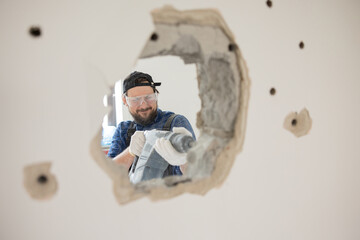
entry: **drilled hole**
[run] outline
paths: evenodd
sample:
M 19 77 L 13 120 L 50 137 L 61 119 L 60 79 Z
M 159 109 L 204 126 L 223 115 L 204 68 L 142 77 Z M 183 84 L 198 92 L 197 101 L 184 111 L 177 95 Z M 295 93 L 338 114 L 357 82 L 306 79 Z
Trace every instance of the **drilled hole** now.
M 300 49 L 303 49 L 304 47 L 304 43 L 301 41 L 299 44 Z
M 270 94 L 273 95 L 277 94 L 276 93 L 276 89 L 275 88 L 271 88 L 270 90 Z
M 154 33 L 152 34 L 150 39 L 152 40 L 150 41 L 157 41 L 158 37 L 158 34 L 156 33 Z
M 271 0 L 267 0 L 266 3 L 269 8 L 273 7 L 272 6 L 272 1 Z
M 48 179 L 46 175 L 40 175 L 37 179 L 38 183 L 42 184 L 46 184 L 48 180 Z
M 41 35 L 41 28 L 38 26 L 32 26 L 31 28 L 30 26 L 29 33 L 30 35 L 34 37 L 40 37 Z
M 296 126 L 297 124 L 297 120 L 295 119 L 293 119 L 291 123 L 292 126 Z
M 234 51 L 236 48 L 237 47 L 236 44 L 232 43 L 231 42 L 228 46 L 228 50 L 230 51 Z

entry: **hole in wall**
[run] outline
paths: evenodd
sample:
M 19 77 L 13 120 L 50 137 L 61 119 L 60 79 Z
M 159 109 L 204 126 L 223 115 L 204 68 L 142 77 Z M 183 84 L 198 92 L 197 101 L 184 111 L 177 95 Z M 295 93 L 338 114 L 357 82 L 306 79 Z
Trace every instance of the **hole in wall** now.
M 29 33 L 32 37 L 36 38 L 41 36 L 42 32 L 40 26 L 31 26 L 29 29 Z
M 37 178 L 38 183 L 42 184 L 46 184 L 48 181 L 48 177 L 46 175 L 42 174 Z
M 305 108 L 300 111 L 300 113 L 294 112 L 289 113 L 286 117 L 284 121 L 284 128 L 295 135 L 297 137 L 301 137 L 306 135 L 309 133 L 312 126 L 312 120 L 310 116 L 309 111 Z
M 54 196 L 58 188 L 58 184 L 55 175 L 50 172 L 51 162 L 43 162 L 29 165 L 24 167 L 24 178 L 23 180 L 24 186 L 28 194 L 34 199 L 40 200 L 44 200 L 49 199 Z
M 153 33 L 150 38 L 152 42 L 153 41 L 157 41 L 159 37 L 157 33 Z
M 299 48 L 302 49 L 304 49 L 305 45 L 303 41 L 302 40 L 299 44 Z
M 201 104 L 201 108 L 196 117 L 196 126 L 201 130 L 196 143 L 189 151 L 187 155 L 187 170 L 183 176 L 173 176 L 163 179 L 159 178 L 148 181 L 143 181 L 134 185 L 130 182 L 127 168 L 118 166 L 114 162 L 99 156 L 98 150 L 92 151 L 92 155 L 100 166 L 114 180 L 114 193 L 119 203 L 123 204 L 147 195 L 153 200 L 173 197 L 185 192 L 204 194 L 215 186 L 221 185 L 230 171 L 236 155 L 240 151 L 243 144 L 247 111 L 249 84 L 250 80 L 247 74 L 247 68 L 239 48 L 231 45 L 235 43 L 234 37 L 217 10 L 204 10 L 179 11 L 171 7 L 166 7 L 152 11 L 155 27 L 156 36 L 162 35 L 162 39 L 151 35 L 139 57 L 139 59 L 147 59 L 157 56 L 173 55 L 180 57 L 185 64 L 196 64 L 196 77 Z M 99 140 L 102 134 L 98 134 L 92 143 L 92 149 L 99 149 Z M 182 109 L 187 109 L 190 105 L 181 104 Z M 183 97 L 187 97 L 187 92 L 180 92 Z M 215 41 L 209 45 L 209 39 Z M 217 35 L 216 41 L 211 36 Z M 160 97 L 163 93 L 160 86 Z M 167 68 L 164 64 L 161 68 Z
M 233 43 L 230 43 L 228 46 L 228 50 L 231 51 L 235 51 L 235 50 L 237 47 L 237 45 Z
M 271 8 L 273 4 L 271 0 L 267 0 L 266 3 L 266 5 L 270 8 Z
M 157 108 L 162 112 L 160 116 L 168 116 L 168 111 L 175 113 L 179 115 L 174 120 L 175 126 L 188 126 L 178 122 L 185 120 L 189 122 L 191 131 L 195 136 L 199 136 L 199 129 L 196 128 L 196 113 L 200 110 L 201 106 L 197 84 L 196 69 L 194 64 L 184 64 L 183 60 L 176 56 L 159 56 L 145 59 L 139 59 L 135 67 L 131 72 L 135 71 L 147 73 L 151 76 L 154 82 L 161 82 L 161 86 L 157 87 L 158 92 Z M 130 167 L 129 175 L 130 181 L 134 184 L 143 183 L 143 181 L 156 180 L 154 176 L 158 176 L 158 171 L 162 171 L 163 179 L 169 178 L 164 176 L 174 176 L 179 174 L 178 169 L 183 173 L 183 166 L 178 167 L 179 164 L 171 164 L 171 166 L 156 153 L 155 148 L 155 143 L 151 132 L 149 128 L 141 126 L 139 128 L 144 131 L 145 139 L 143 150 L 133 162 L 136 165 Z M 102 147 L 103 151 L 113 158 L 125 150 L 120 143 L 121 149 L 117 149 L 119 145 L 117 143 L 111 144 L 116 131 L 122 133 L 127 126 L 126 121 L 134 121 L 130 113 L 130 106 L 125 106 L 122 102 L 122 89 L 111 93 L 117 101 L 114 105 L 117 112 L 115 113 L 110 112 L 104 119 L 103 126 L 103 133 L 112 133 L 108 136 L 103 136 L 102 143 Z M 161 128 L 163 123 L 160 121 L 154 125 L 158 131 L 157 135 L 162 133 Z M 121 116 L 115 120 L 116 124 L 109 125 L 110 116 Z M 122 88 L 122 81 L 118 81 L 115 86 Z M 166 182 L 166 186 L 177 186 L 172 182 Z M 147 158 L 146 169 L 141 169 L 144 163 Z M 116 137 L 115 141 L 120 141 L 122 137 Z M 180 180 L 185 183 L 192 179 Z M 164 171 L 163 166 L 171 170 Z M 122 161 L 115 160 L 117 163 L 122 164 Z M 156 160 L 156 166 L 152 163 Z
M 270 91 L 270 95 L 274 96 L 276 93 L 276 89 L 275 88 L 271 88 Z
M 185 116 L 190 123 L 196 136 L 199 136 L 200 131 L 196 126 L 196 117 L 197 113 L 201 108 L 201 103 L 198 96 L 199 94 L 196 72 L 196 68 L 194 64 L 184 64 L 180 57 L 174 56 L 159 56 L 145 59 L 139 59 L 131 72 L 138 71 L 149 74 L 155 82 L 161 82 L 161 86 L 157 87 L 158 93 L 158 108 L 164 111 L 170 111 Z M 113 110 L 104 117 L 102 125 L 103 129 L 103 134 L 101 144 L 104 154 L 108 154 L 111 144 L 113 136 L 118 125 L 123 121 L 134 121 L 128 109 L 122 102 L 122 81 L 120 80 L 115 85 L 110 94 L 104 97 L 103 102 L 105 107 L 112 106 Z

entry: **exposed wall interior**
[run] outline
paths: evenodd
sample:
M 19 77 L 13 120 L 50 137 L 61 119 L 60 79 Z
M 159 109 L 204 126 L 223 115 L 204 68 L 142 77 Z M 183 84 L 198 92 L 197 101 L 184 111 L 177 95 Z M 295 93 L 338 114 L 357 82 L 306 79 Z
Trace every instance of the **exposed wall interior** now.
M 1 105 L 0 226 L 0 239 L 169 239 L 241 239 L 302 239 L 315 240 L 360 239 L 360 139 L 360 107 L 360 67 L 360 2 L 355 0 L 282 1 L 270 0 L 257 1 L 243 0 L 175 1 L 171 0 L 151 1 L 43 1 L 3 0 L 0 4 L 0 94 Z M 202 158 L 210 162 L 201 165 L 196 152 L 188 158 L 196 163 L 189 173 L 191 179 L 171 179 L 153 186 L 134 187 L 120 179 L 125 170 L 109 161 L 93 161 L 104 158 L 102 151 L 93 151 L 99 147 L 101 122 L 109 109 L 104 108 L 102 100 L 117 80 L 125 78 L 133 69 L 139 58 L 168 55 L 180 57 L 183 62 L 193 66 L 201 110 L 197 118 L 200 135 L 209 135 L 203 140 Z M 235 92 L 242 89 L 241 71 L 232 75 L 226 69 L 236 63 L 236 51 L 240 52 L 252 84 L 248 95 Z M 229 31 L 219 31 L 200 23 L 211 21 L 207 18 L 201 21 L 194 12 L 210 9 L 220 14 Z M 197 20 L 198 24 L 178 24 L 172 14 L 154 14 L 154 10 L 172 6 L 180 12 L 190 12 L 189 20 Z M 242 97 L 250 97 L 246 108 L 241 108 Z M 229 84 L 223 85 L 212 76 L 223 77 Z M 228 102 L 223 107 L 218 99 L 219 95 Z M 240 111 L 234 111 L 237 103 Z M 247 120 L 238 122 L 239 117 Z
M 155 179 L 134 185 L 130 183 L 127 169 L 115 167 L 105 155 L 101 156 L 101 149 L 99 143 L 100 133 L 92 140 L 91 150 L 95 160 L 113 180 L 115 195 L 119 203 L 123 204 L 147 195 L 154 200 L 172 197 L 185 192 L 204 194 L 215 186 L 220 186 L 228 174 L 236 155 L 241 148 L 244 140 L 250 82 L 245 62 L 231 32 L 218 11 L 210 10 L 179 11 L 170 6 L 152 11 L 155 27 L 155 31 L 148 40 L 139 58 L 146 58 L 161 55 L 173 55 L 181 57 L 185 64 L 196 64 L 199 95 L 201 102 L 201 108 L 197 115 L 197 126 L 200 130 L 200 135 L 195 144 L 187 154 L 188 164 L 186 173 L 182 176 L 175 176 L 164 179 Z

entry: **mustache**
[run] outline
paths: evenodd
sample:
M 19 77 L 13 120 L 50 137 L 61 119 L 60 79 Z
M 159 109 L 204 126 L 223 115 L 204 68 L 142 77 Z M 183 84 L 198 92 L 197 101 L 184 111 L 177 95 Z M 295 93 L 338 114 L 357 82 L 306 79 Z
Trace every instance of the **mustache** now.
M 136 111 L 137 113 L 142 112 L 143 112 L 153 109 L 150 107 L 144 109 L 140 109 Z

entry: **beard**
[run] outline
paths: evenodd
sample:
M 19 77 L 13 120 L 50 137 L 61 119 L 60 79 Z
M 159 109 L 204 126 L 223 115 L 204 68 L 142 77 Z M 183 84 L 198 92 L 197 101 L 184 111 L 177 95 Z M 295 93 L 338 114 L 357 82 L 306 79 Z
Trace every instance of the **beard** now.
M 135 112 L 137 113 L 134 113 L 130 112 L 135 122 L 141 125 L 146 126 L 154 122 L 155 119 L 157 115 L 157 108 L 153 109 L 147 117 L 143 117 L 138 113 L 140 112 L 144 112 L 153 108 L 149 107 L 148 108 L 140 109 Z

